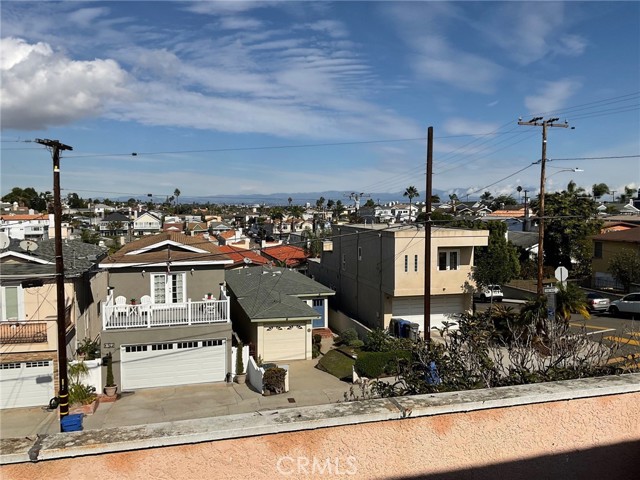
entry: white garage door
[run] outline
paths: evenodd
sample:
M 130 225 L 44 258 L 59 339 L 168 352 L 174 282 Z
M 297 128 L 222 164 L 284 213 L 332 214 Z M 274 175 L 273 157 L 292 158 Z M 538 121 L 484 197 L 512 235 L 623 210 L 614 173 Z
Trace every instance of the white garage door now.
M 297 360 L 306 358 L 307 346 L 306 323 L 299 323 L 295 324 L 264 324 L 263 354 L 264 360 L 272 362 L 274 361 Z
M 227 370 L 226 365 L 226 340 L 186 340 L 188 341 L 132 345 L 122 345 L 121 350 L 121 364 L 122 390 L 128 390 L 139 388 L 167 386 L 224 381 Z
M 436 327 L 441 328 L 444 321 L 454 322 L 448 315 L 462 313 L 466 310 L 465 308 L 464 295 L 432 295 L 430 307 L 431 311 L 430 320 L 431 327 Z M 420 324 L 420 331 L 424 331 L 424 301 L 423 297 L 403 297 L 395 298 L 393 302 L 393 312 L 392 317 L 405 319 Z
M 55 396 L 54 392 L 53 361 L 34 361 L 32 362 L 0 363 L 0 408 L 10 408 L 48 405 L 50 399 Z

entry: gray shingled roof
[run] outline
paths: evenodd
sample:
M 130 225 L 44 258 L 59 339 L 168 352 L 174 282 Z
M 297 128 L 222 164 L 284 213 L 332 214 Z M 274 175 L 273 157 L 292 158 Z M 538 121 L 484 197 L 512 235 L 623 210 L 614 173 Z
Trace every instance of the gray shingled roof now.
M 55 239 L 49 239 L 37 242 L 38 246 L 36 250 L 27 252 L 20 247 L 20 242 L 12 240 L 9 246 L 0 253 L 11 251 L 49 262 L 49 264 L 42 264 L 22 260 L 15 262 L 2 262 L 0 276 L 25 276 L 49 274 L 55 274 Z M 63 240 L 62 244 L 63 250 L 63 258 L 66 277 L 73 277 L 91 269 L 96 264 L 106 255 L 107 249 L 96 245 L 85 243 L 79 240 Z
M 311 307 L 298 297 L 311 296 L 323 296 L 334 295 L 334 291 L 295 271 L 282 268 L 268 267 L 251 267 L 228 272 L 225 277 L 227 285 L 248 317 L 253 320 L 281 319 L 286 318 L 318 318 L 319 314 Z
M 227 283 L 236 296 L 240 298 L 250 295 L 262 289 L 273 290 L 286 295 L 301 296 L 324 295 L 333 295 L 336 293 L 329 288 L 309 278 L 298 272 L 284 268 L 262 266 L 258 266 L 231 271 L 227 273 L 225 279 Z

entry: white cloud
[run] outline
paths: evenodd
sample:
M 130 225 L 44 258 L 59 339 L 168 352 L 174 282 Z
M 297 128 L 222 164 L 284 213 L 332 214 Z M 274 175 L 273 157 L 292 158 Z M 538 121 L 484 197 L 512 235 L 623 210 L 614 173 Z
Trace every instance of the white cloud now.
M 1 67 L 2 83 L 0 90 L 0 107 L 2 114 L 2 128 L 33 130 L 70 123 L 84 117 L 97 115 L 109 101 L 126 99 L 128 93 L 125 87 L 127 75 L 114 60 L 75 61 L 56 53 L 46 43 L 29 44 L 23 40 L 11 37 L 0 40 L 0 45 L 3 55 Z
M 492 133 L 498 130 L 499 126 L 495 124 L 488 123 L 483 121 L 476 121 L 460 118 L 452 118 L 445 121 L 444 128 L 445 132 L 450 135 L 480 135 Z
M 93 24 L 98 17 L 104 16 L 108 14 L 110 10 L 107 8 L 96 7 L 92 8 L 83 8 L 69 13 L 67 17 L 70 23 L 74 23 L 82 27 L 88 27 Z
M 547 114 L 552 113 L 563 107 L 571 96 L 575 95 L 582 85 L 579 81 L 567 78 L 556 81 L 545 82 L 536 95 L 525 96 L 525 105 L 530 113 L 541 114 Z
M 262 22 L 256 19 L 236 16 L 230 16 L 228 17 L 224 17 L 220 19 L 220 28 L 227 30 L 250 30 L 260 28 L 263 24 Z
M 563 32 L 569 22 L 565 15 L 565 5 L 560 2 L 505 2 L 490 11 L 490 14 L 477 19 L 471 19 L 474 27 L 483 32 L 487 38 L 504 50 L 505 54 L 520 65 L 527 65 L 537 61 L 552 53 L 562 55 L 578 56 L 583 53 L 587 44 L 585 39 L 578 35 Z

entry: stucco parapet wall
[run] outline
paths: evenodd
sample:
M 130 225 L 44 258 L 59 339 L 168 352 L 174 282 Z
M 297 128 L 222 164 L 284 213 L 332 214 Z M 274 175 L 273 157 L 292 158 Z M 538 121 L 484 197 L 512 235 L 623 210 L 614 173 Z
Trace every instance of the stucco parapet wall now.
M 192 420 L 37 436 L 36 438 L 17 438 L 0 440 L 0 464 L 22 463 L 178 445 L 322 428 L 491 409 L 540 403 L 640 392 L 640 374 L 591 378 L 486 389 L 380 399 L 306 407 L 291 408 Z

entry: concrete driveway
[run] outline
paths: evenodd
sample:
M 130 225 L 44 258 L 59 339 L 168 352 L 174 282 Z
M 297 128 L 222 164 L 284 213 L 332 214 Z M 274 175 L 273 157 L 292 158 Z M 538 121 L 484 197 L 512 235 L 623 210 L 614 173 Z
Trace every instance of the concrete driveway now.
M 132 392 L 124 392 L 116 402 L 100 404 L 95 414 L 83 418 L 83 429 L 98 429 L 121 426 L 136 425 L 220 416 L 240 413 L 333 403 L 343 400 L 351 385 L 315 368 L 318 359 L 289 362 L 290 391 L 282 395 L 263 396 L 250 388 L 248 384 L 235 384 L 217 383 L 143 389 Z M 0 411 L 0 438 L 32 437 L 38 434 L 59 433 L 58 411 L 48 411 L 42 408 L 19 408 Z

